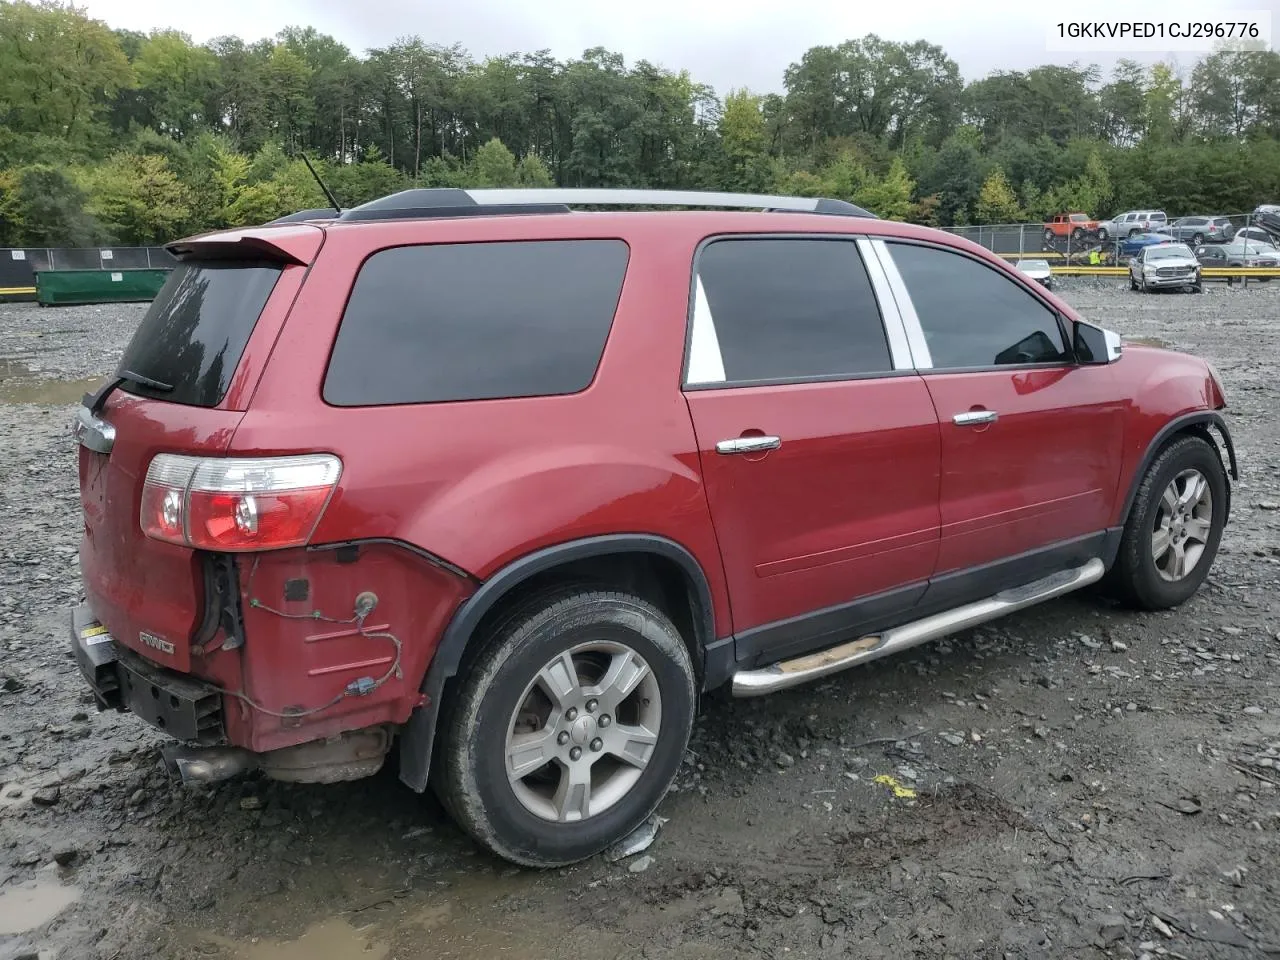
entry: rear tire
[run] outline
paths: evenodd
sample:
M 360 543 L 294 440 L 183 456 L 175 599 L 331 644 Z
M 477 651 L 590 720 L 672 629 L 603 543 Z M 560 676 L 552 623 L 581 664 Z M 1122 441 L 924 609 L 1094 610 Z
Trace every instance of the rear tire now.
M 1216 449 L 1199 436 L 1182 436 L 1159 453 L 1142 480 L 1124 528 L 1117 558 L 1108 576 L 1108 585 L 1121 601 L 1139 610 L 1160 610 L 1175 607 L 1193 596 L 1204 581 L 1215 557 L 1225 522 L 1228 492 L 1226 473 Z
M 1204 236 L 1200 233 L 1195 233 L 1192 238 L 1193 244 L 1198 246 L 1204 244 Z
M 697 702 L 691 655 L 677 630 L 662 612 L 639 597 L 583 585 L 555 591 L 516 608 L 491 630 L 456 695 L 445 706 L 436 793 L 461 827 L 478 842 L 502 858 L 525 867 L 565 866 L 597 854 L 641 825 L 665 796 L 683 760 Z

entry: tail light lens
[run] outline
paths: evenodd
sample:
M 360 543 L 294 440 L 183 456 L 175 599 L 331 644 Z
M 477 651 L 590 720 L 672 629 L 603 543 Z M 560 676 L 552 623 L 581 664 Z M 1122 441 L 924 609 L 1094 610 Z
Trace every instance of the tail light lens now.
M 342 463 L 335 455 L 323 454 L 262 458 L 202 458 L 160 453 L 150 462 L 143 488 L 140 522 L 143 533 L 154 539 L 212 551 L 263 551 L 305 545 L 310 539 L 340 478 Z

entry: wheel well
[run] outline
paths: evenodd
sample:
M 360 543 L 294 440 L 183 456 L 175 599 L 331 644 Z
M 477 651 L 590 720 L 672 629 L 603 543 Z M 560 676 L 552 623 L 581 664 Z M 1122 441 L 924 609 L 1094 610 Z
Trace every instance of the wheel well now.
M 597 587 L 630 593 L 654 605 L 670 619 L 687 646 L 699 681 L 703 670 L 703 647 L 711 638 L 706 635 L 706 618 L 710 612 L 702 609 L 703 604 L 689 576 L 677 562 L 655 553 L 633 551 L 580 558 L 540 571 L 515 585 L 487 610 L 469 637 L 457 675 L 463 675 L 468 664 L 478 653 L 493 625 L 509 610 L 536 595 L 566 584 L 581 583 Z
M 1228 515 L 1230 510 L 1230 480 L 1238 478 L 1235 454 L 1229 434 L 1220 422 L 1211 419 L 1194 421 L 1177 427 L 1161 438 L 1142 462 L 1132 482 L 1122 521 L 1127 522 L 1133 508 L 1137 488 L 1153 461 L 1170 446 L 1183 438 L 1194 437 L 1204 440 L 1214 451 L 1228 479 Z M 1222 455 L 1225 447 L 1227 456 Z

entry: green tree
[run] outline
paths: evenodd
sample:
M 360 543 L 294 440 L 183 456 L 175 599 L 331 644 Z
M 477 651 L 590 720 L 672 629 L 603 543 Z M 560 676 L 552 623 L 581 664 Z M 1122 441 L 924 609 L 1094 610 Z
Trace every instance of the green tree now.
M 759 192 L 767 188 L 771 175 L 768 146 L 761 98 L 744 89 L 730 91 L 725 99 L 718 123 L 718 130 L 723 160 L 717 182 L 725 189 L 732 191 Z
M 915 208 L 911 200 L 915 185 L 908 172 L 905 164 L 900 157 L 895 157 L 891 162 L 889 169 L 883 177 L 869 177 L 854 194 L 854 202 L 883 218 L 894 220 L 906 220 L 910 218 Z
M 86 210 L 86 195 L 64 170 L 46 165 L 35 165 L 4 173 L 4 184 L 0 186 L 0 230 L 11 244 L 38 246 L 92 246 L 106 238 L 103 229 Z
M 218 63 L 213 53 L 204 47 L 193 45 L 189 37 L 176 31 L 154 31 L 142 45 L 133 63 L 137 78 L 139 94 L 150 122 L 159 130 L 178 139 L 184 139 L 207 127 L 205 111 L 217 81 Z
M 975 208 L 975 221 L 980 224 L 1004 224 L 1021 222 L 1024 216 L 1012 187 L 1003 170 L 996 166 L 988 176 L 982 185 Z
M 151 245 L 172 239 L 190 219 L 191 207 L 187 192 L 163 157 L 116 154 L 105 163 L 83 173 L 83 181 L 87 196 L 86 208 L 103 226 L 114 241 L 136 245 Z
M 96 120 L 103 115 L 114 92 L 133 83 L 133 73 L 116 36 L 103 22 L 87 18 L 79 9 L 50 0 L 33 3 L 15 0 L 0 3 L 0 125 L 14 132 L 45 134 L 79 142 L 88 136 Z
M 478 187 L 510 187 L 518 183 L 515 157 L 499 139 L 492 138 L 477 150 L 469 166 L 468 175 L 471 184 Z
M 533 154 L 526 154 L 518 163 L 516 167 L 516 181 L 519 186 L 532 188 L 537 187 L 554 187 L 554 180 L 545 163 L 537 156 Z

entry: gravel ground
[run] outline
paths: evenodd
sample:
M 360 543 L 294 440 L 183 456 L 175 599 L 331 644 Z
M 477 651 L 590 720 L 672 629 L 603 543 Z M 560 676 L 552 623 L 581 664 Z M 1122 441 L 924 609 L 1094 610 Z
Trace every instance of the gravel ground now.
M 76 470 L 67 428 L 73 402 L 112 365 L 143 309 L 137 305 L 40 310 L 23 304 L 0 307 L 0 655 L 0 957 L 310 960 L 476 957 L 676 958 L 783 957 L 1236 958 L 1280 955 L 1280 715 L 1277 576 L 1280 491 L 1280 284 L 1186 296 L 1129 294 L 1117 281 L 1080 280 L 1061 289 L 1087 317 L 1133 337 L 1156 338 L 1212 359 L 1227 380 L 1231 422 L 1244 471 L 1220 557 L 1204 590 L 1177 612 L 1135 616 L 1080 594 L 815 685 L 754 701 L 713 700 L 699 721 L 677 788 L 660 811 L 670 819 L 644 856 L 541 873 L 518 871 L 475 851 L 432 802 L 402 789 L 390 769 L 367 781 L 332 787 L 291 786 L 250 779 L 199 790 L 170 785 L 156 767 L 158 737 L 133 717 L 95 713 L 65 649 L 66 607 L 78 598 Z

